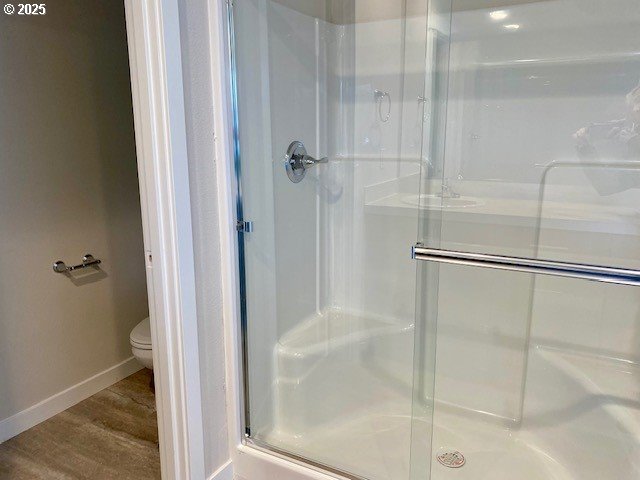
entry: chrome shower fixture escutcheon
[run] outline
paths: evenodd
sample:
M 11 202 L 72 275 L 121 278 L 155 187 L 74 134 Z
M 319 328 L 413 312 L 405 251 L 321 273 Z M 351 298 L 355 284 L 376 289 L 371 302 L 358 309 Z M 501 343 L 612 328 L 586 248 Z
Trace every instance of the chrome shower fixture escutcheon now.
M 299 183 L 305 176 L 308 169 L 317 164 L 328 163 L 328 157 L 317 159 L 308 155 L 305 147 L 303 143 L 299 141 L 294 141 L 289 145 L 285 159 L 285 167 L 288 178 L 294 183 Z

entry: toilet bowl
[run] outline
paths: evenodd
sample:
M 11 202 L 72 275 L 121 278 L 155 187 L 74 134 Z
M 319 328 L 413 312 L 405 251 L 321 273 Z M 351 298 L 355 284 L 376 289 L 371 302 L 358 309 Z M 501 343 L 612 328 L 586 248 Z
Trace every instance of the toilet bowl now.
M 135 358 L 145 367 L 149 369 L 153 369 L 152 350 L 150 323 L 150 318 L 145 318 L 130 332 L 130 343 L 132 348 L 132 352 Z

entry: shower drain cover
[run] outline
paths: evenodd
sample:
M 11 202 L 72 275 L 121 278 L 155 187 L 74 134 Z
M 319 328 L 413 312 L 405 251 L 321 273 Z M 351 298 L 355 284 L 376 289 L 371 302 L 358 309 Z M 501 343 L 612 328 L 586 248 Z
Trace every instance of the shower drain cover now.
M 449 468 L 459 468 L 465 465 L 466 460 L 464 456 L 461 452 L 457 451 L 446 450 L 439 453 L 436 457 L 439 463 Z

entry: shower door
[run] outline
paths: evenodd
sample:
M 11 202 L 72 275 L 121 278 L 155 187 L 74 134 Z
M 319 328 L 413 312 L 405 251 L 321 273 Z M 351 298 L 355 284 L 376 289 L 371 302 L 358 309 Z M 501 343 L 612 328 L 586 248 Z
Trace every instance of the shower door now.
M 420 206 L 420 234 L 413 253 L 419 264 L 417 341 L 411 479 L 487 479 L 630 480 L 640 478 L 640 139 L 640 4 L 637 0 L 462 1 L 438 1 L 438 21 L 431 17 L 428 51 L 447 41 L 447 70 L 435 68 L 439 93 L 445 92 L 444 115 L 437 95 L 430 111 L 441 120 L 434 123 L 424 145 L 431 145 L 417 202 Z M 435 66 L 439 56 L 428 56 Z
M 409 7 L 404 0 L 380 1 L 374 9 L 370 1 L 236 0 L 230 9 L 236 121 L 236 159 L 239 188 L 238 216 L 243 332 L 246 442 L 352 478 L 375 480 L 409 479 L 417 264 L 411 259 L 410 250 L 418 230 L 418 202 L 425 103 L 426 18 L 422 1 Z

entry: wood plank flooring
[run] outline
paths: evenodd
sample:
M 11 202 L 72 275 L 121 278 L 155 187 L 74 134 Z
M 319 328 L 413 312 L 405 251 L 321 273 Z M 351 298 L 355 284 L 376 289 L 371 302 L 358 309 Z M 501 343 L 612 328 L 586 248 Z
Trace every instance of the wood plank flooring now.
M 144 369 L 63 412 L 0 445 L 0 480 L 53 480 L 102 479 L 143 480 L 160 478 L 160 467 L 155 399 L 149 387 L 151 371 Z

